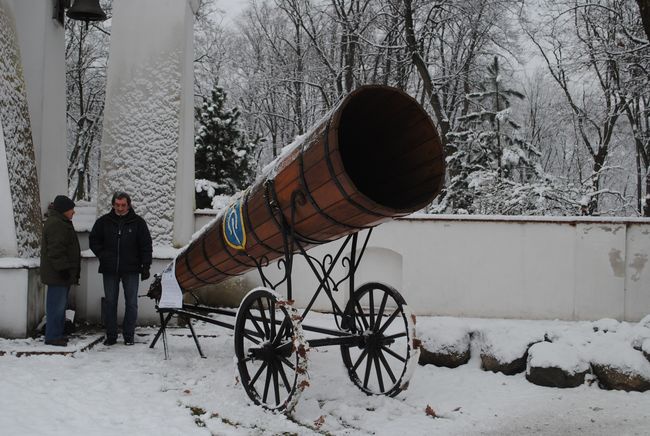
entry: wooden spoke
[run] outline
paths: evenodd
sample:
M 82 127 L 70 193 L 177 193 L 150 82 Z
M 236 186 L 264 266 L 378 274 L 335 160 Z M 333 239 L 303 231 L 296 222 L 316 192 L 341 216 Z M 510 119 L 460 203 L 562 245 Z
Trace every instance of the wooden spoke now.
M 270 337 L 272 340 L 275 339 L 276 335 L 275 314 L 275 304 L 269 298 L 268 300 L 269 309 L 270 317 Z
M 266 374 L 266 378 L 264 387 L 263 396 L 262 398 L 264 403 L 268 402 L 267 401 L 269 389 L 271 383 L 272 373 L 271 369 L 268 365 L 267 367 Z
M 280 393 L 278 375 L 278 369 L 281 365 L 274 365 L 274 370 L 272 373 L 272 377 L 274 389 L 275 397 L 275 404 L 278 405 L 280 404 Z
M 259 298 L 258 301 L 259 308 L 260 314 L 260 318 L 261 318 L 265 333 L 265 337 L 269 337 L 270 333 L 267 318 L 266 320 L 266 315 L 264 307 L 261 298 Z
M 376 354 L 378 355 L 383 367 L 388 374 L 392 382 L 395 383 L 397 380 L 391 368 L 384 355 L 382 351 L 380 351 Z
M 366 349 L 364 349 L 358 359 L 354 365 L 351 369 L 355 371 L 359 366 L 366 356 L 368 352 L 368 350 Z
M 360 324 L 360 331 L 364 331 L 368 330 L 370 326 L 365 318 L 365 314 L 362 307 L 360 302 L 358 301 L 356 302 L 357 316 L 355 316 L 359 319 L 362 324 L 361 326 Z
M 401 312 L 401 311 L 398 307 L 389 318 L 383 325 L 379 331 L 378 332 L 378 333 L 382 333 L 385 331 Z
M 257 339 L 257 335 L 253 331 L 249 330 L 244 330 L 244 332 L 243 333 L 245 338 L 249 340 L 255 344 L 259 344 L 261 342 Z M 260 338 L 264 338 L 264 335 L 261 335 Z
M 273 343 L 275 346 L 279 346 L 282 340 L 285 339 L 286 330 L 290 324 L 289 320 L 285 318 L 280 325 L 277 332 L 275 339 Z
M 381 392 L 385 391 L 382 374 L 382 370 L 380 365 L 378 353 L 375 353 L 373 357 L 374 357 L 374 363 L 376 371 L 377 380 L 379 385 L 379 388 Z
M 372 359 L 370 355 L 366 360 L 366 367 L 364 379 L 363 387 L 367 389 L 368 387 L 368 382 L 369 382 L 373 359 Z
M 384 312 L 388 298 L 388 294 L 386 293 L 384 293 L 380 307 L 377 315 L 380 320 L 384 316 Z
M 409 336 L 407 332 L 401 332 L 392 335 L 386 336 L 384 338 L 385 342 L 386 341 L 392 340 L 405 337 Z
M 294 364 L 285 357 L 281 357 L 281 362 L 285 364 L 285 366 L 289 367 L 291 370 L 295 370 L 296 368 Z
M 406 358 L 396 353 L 392 350 L 387 347 L 383 346 L 382 349 L 384 351 L 402 362 L 406 363 Z
M 374 330 L 373 327 L 375 326 L 374 305 L 373 290 L 371 289 L 368 293 L 369 302 L 368 307 L 369 305 L 369 310 L 370 320 L 369 322 L 370 328 Z
M 259 325 L 259 324 L 253 315 L 250 310 L 250 308 L 248 308 L 247 313 L 248 313 L 248 317 L 260 335 L 260 337 L 265 337 L 265 333 Z
M 262 363 L 262 364 L 257 372 L 254 376 L 250 381 L 250 386 L 254 385 L 259 377 L 266 368 L 267 364 L 266 363 Z
M 291 385 L 288 379 L 285 371 L 283 366 L 279 364 L 279 372 L 286 390 L 288 394 L 289 393 L 291 392 Z

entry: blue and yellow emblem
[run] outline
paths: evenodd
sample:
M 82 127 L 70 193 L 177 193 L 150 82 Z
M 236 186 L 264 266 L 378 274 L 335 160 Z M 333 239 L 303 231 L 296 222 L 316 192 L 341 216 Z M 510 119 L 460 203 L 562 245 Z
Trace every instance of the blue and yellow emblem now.
M 227 244 L 234 249 L 241 250 L 245 250 L 246 240 L 246 233 L 244 225 L 242 208 L 243 204 L 241 200 L 238 200 L 229 205 L 225 212 L 222 224 L 222 229 L 224 238 Z

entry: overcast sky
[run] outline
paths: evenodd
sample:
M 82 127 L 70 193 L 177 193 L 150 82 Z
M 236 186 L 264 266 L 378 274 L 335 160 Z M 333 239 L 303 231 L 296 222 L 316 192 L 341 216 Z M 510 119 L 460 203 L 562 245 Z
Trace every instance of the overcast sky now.
M 232 22 L 241 11 L 249 4 L 249 0 L 216 0 L 216 7 L 224 12 L 224 22 Z

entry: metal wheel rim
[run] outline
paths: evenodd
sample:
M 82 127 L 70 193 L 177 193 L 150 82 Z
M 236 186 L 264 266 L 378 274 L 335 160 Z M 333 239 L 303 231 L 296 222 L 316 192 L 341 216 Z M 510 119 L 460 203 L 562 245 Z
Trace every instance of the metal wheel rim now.
M 346 315 L 356 314 L 354 331 L 364 339 L 361 346 L 341 346 L 342 357 L 350 378 L 362 391 L 369 395 L 385 395 L 393 397 L 406 388 L 411 375 L 414 357 L 414 330 L 410 313 L 401 295 L 392 287 L 379 283 L 366 283 L 355 291 L 345 310 Z M 371 303 L 374 309 L 370 310 L 370 304 L 364 307 L 364 303 Z
M 249 398 L 256 404 L 270 410 L 281 411 L 291 410 L 295 405 L 300 394 L 308 384 L 307 380 L 307 349 L 298 314 L 292 306 L 271 289 L 255 288 L 243 300 L 238 311 L 235 324 L 235 352 L 239 378 Z

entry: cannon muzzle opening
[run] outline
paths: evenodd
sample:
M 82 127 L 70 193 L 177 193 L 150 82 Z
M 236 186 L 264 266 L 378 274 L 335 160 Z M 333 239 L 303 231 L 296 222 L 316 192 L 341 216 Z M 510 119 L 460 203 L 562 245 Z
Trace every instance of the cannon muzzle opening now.
M 338 144 L 345 171 L 359 191 L 378 204 L 395 211 L 411 213 L 426 206 L 440 190 L 444 175 L 444 163 L 442 159 L 442 150 L 436 129 L 427 114 L 417 102 L 401 92 L 391 88 L 379 87 L 364 87 L 349 96 L 338 118 L 334 119 L 338 126 Z

